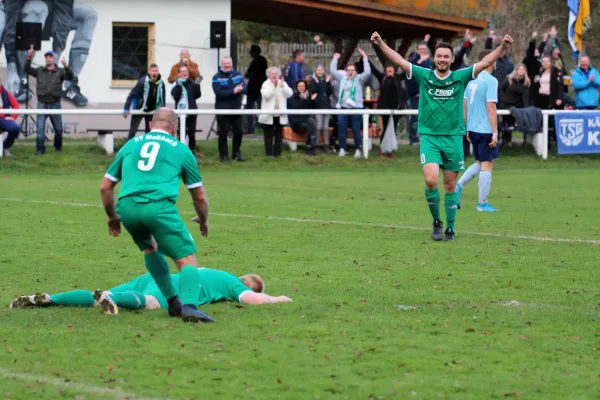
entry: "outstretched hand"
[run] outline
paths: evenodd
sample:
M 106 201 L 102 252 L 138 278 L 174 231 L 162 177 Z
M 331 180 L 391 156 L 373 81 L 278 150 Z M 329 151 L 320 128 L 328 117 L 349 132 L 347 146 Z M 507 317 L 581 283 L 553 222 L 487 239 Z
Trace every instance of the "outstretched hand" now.
M 374 44 L 379 46 L 379 45 L 383 42 L 381 37 L 379 33 L 378 32 L 374 32 L 371 37 L 371 42 Z
M 357 47 L 357 51 L 363 59 L 368 58 L 367 55 L 362 49 L 358 48 Z
M 502 46 L 505 51 L 508 50 L 511 46 L 513 42 L 513 40 L 511 36 L 507 35 L 505 35 L 502 41 Z

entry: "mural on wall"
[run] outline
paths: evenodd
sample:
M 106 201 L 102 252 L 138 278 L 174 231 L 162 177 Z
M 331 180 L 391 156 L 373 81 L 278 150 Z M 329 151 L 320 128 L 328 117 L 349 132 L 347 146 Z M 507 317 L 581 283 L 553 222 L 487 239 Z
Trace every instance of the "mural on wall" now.
M 27 22 L 42 23 L 43 29 L 43 35 L 42 40 L 47 41 L 52 39 L 52 49 L 57 56 L 57 64 L 66 47 L 69 34 L 73 31 L 73 35 L 68 58 L 68 65 L 72 70 L 75 77 L 73 81 L 65 82 L 62 89 L 62 98 L 78 107 L 85 107 L 89 101 L 80 88 L 78 78 L 85 66 L 87 60 L 98 18 L 97 12 L 91 7 L 85 4 L 77 3 L 73 0 L 0 0 L 0 45 L 4 46 L 7 63 L 7 77 L 6 86 L 15 96 L 19 102 L 26 102 L 27 96 L 26 75 L 24 68 L 27 52 L 15 50 L 16 34 L 16 26 L 18 21 Z

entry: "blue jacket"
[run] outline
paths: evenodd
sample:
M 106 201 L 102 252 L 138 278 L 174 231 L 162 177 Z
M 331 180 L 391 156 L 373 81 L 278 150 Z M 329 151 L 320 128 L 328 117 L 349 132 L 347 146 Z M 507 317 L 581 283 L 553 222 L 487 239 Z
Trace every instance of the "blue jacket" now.
M 409 98 L 411 98 L 419 94 L 419 89 L 418 85 L 414 79 L 406 79 L 406 85 Z M 417 64 L 420 57 L 416 52 L 409 58 L 409 62 L 415 65 L 418 65 L 424 68 L 430 69 L 434 68 L 431 59 L 426 59 L 421 65 Z
M 215 104 L 215 109 L 240 109 L 241 107 L 243 94 L 245 94 L 247 90 L 247 86 L 241 73 L 234 70 L 228 73 L 224 72 L 220 67 L 219 72 L 213 76 L 212 87 L 216 97 Z M 240 84 L 243 86 L 242 92 L 235 94 L 233 89 Z
M 292 61 L 288 66 L 285 75 L 285 80 L 290 88 L 295 89 L 297 82 L 305 78 L 302 65 L 295 61 Z
M 587 74 L 580 68 L 574 69 L 572 76 L 572 84 L 575 92 L 576 108 L 589 107 L 598 107 L 599 103 L 600 73 L 597 70 L 590 66 Z M 592 73 L 594 76 L 594 80 L 590 84 L 589 78 Z

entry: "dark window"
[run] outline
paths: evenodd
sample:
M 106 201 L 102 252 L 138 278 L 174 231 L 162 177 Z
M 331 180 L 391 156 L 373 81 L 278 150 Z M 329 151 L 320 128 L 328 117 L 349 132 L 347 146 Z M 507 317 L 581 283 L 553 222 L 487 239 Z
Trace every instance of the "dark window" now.
M 112 28 L 113 39 L 112 42 L 112 80 L 135 80 L 144 75 L 147 70 L 148 64 L 148 60 L 149 26 L 131 26 L 117 25 Z

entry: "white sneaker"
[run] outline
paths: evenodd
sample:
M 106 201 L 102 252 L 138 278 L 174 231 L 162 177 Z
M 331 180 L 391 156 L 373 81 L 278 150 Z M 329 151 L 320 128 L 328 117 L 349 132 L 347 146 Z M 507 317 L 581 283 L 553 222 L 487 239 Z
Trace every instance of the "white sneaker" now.
M 357 159 L 362 157 L 362 153 L 360 149 L 358 149 L 355 151 L 354 158 L 356 158 Z
M 340 149 L 339 152 L 339 157 L 345 157 L 347 153 L 344 149 Z
M 9 149 L 4 149 L 4 151 L 3 152 L 5 157 L 11 157 L 12 155 L 12 154 Z

